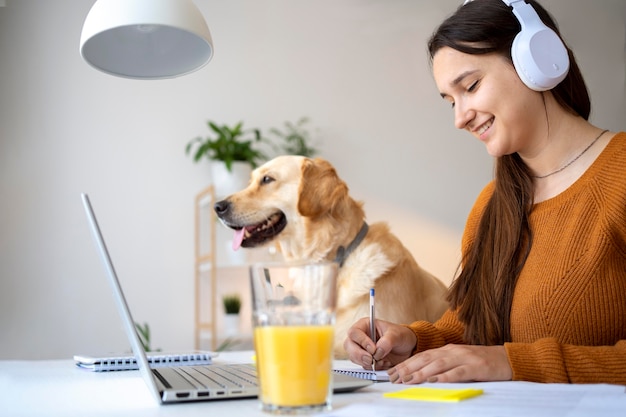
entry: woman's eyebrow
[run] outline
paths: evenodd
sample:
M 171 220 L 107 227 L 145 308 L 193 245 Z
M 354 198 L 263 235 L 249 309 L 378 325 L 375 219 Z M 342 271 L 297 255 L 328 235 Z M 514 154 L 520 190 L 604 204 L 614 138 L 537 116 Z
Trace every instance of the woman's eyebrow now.
M 458 85 L 462 80 L 468 76 L 473 74 L 477 72 L 479 70 L 469 70 L 462 73 L 458 76 L 452 81 L 451 85 L 454 86 Z

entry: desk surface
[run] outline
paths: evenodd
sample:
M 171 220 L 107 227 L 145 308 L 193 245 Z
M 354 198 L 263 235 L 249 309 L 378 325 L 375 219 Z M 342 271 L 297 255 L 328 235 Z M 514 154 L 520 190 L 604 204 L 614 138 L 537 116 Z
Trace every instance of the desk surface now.
M 78 369 L 71 360 L 55 360 L 51 361 L 0 361 L 0 407 L 3 415 L 12 416 L 128 416 L 180 415 L 189 416 L 223 416 L 234 417 L 269 416 L 258 409 L 258 401 L 254 399 L 216 401 L 159 406 L 150 394 L 138 371 L 129 371 L 98 373 Z M 333 396 L 333 410 L 327 416 L 357 416 L 361 417 L 411 414 L 447 416 L 530 416 L 623 416 L 626 409 L 626 395 L 624 386 L 603 385 L 536 384 L 512 382 L 494 383 L 448 384 L 430 384 L 439 387 L 468 387 L 484 389 L 484 395 L 457 403 L 431 403 L 383 398 L 382 393 L 404 389 L 408 387 L 386 383 L 377 383 L 353 393 L 337 394 Z M 250 360 L 252 352 L 224 352 L 217 358 L 219 362 L 245 362 Z

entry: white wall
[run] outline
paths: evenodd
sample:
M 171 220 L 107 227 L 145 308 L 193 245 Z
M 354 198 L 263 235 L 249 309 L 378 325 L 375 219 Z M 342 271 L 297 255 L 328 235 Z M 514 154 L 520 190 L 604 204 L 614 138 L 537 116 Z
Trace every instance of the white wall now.
M 79 59 L 78 44 L 82 23 L 93 1 L 75 0 L 8 0 L 0 10 L 0 336 L 0 358 L 66 358 L 77 352 L 123 350 L 127 348 L 81 208 L 79 192 L 89 191 L 137 320 L 152 324 L 155 346 L 170 350 L 191 348 L 193 341 L 193 198 L 207 183 L 208 167 L 194 165 L 183 151 L 188 139 L 207 133 L 207 118 L 230 124 L 243 119 L 248 127 L 268 128 L 307 115 L 318 129 L 322 156 L 333 162 L 357 199 L 363 200 L 370 221 L 386 220 L 426 267 L 448 282 L 458 261 L 458 245 L 465 218 L 478 191 L 491 177 L 492 162 L 481 145 L 452 126 L 452 112 L 436 93 L 426 58 L 425 41 L 438 22 L 455 8 L 460 0 L 417 1 L 413 0 L 301 0 L 195 0 L 208 21 L 215 43 L 215 58 L 206 68 L 188 76 L 166 81 L 134 81 L 112 77 L 94 70 Z M 626 1 L 547 0 L 543 2 L 559 20 L 564 36 L 574 48 L 590 88 L 594 105 L 593 120 L 602 127 L 623 131 L 626 111 L 625 39 Z

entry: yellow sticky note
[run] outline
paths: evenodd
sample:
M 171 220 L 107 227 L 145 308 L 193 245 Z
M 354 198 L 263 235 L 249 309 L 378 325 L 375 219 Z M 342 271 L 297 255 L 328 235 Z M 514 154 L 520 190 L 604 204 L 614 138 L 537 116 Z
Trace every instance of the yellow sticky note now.
M 419 387 L 415 387 L 399 391 L 384 393 L 383 396 L 387 398 L 392 398 L 422 401 L 447 402 L 456 402 L 483 394 L 483 389 L 473 389 L 469 388 L 459 389 L 441 388 Z

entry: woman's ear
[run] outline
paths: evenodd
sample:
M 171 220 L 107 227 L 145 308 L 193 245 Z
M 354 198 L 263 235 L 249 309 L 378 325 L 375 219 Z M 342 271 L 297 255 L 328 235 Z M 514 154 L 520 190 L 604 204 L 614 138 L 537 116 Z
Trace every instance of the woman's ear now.
M 307 217 L 317 217 L 332 212 L 337 205 L 343 202 L 348 195 L 348 187 L 338 176 L 335 169 L 329 162 L 320 158 L 310 159 L 304 159 L 302 167 L 302 175 L 299 190 L 298 210 L 301 215 Z

